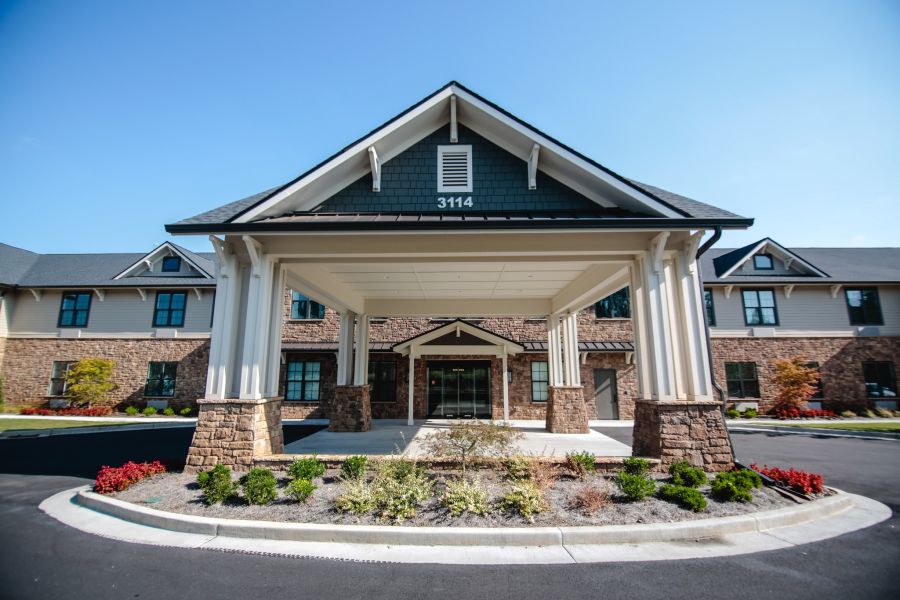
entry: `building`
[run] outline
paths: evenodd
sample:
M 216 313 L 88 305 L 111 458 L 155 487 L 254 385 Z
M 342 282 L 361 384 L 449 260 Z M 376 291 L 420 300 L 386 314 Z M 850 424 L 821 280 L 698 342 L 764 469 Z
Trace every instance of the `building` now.
M 683 456 L 713 469 L 731 464 L 709 358 L 704 313 L 710 318 L 715 377 L 737 401 L 767 403 L 771 397 L 769 359 L 805 350 L 822 367 L 824 402 L 848 402 L 859 407 L 893 398 L 900 312 L 897 249 L 873 250 L 858 278 L 839 266 L 843 250 L 788 251 L 769 239 L 738 251 L 699 248 L 703 232 L 750 226 L 753 220 L 623 177 L 581 155 L 453 81 L 413 107 L 287 184 L 167 226 L 169 233 L 209 235 L 216 254 L 194 254 L 168 242 L 146 255 L 39 255 L 0 246 L 0 290 L 0 352 L 8 402 L 32 402 L 56 395 L 67 362 L 91 354 L 120 360 L 118 403 L 198 401 L 202 412 L 188 464 L 251 464 L 254 456 L 281 452 L 280 417 L 327 417 L 335 430 L 366 431 L 372 418 L 479 417 L 544 420 L 553 432 L 584 431 L 588 418 L 636 418 L 634 452 L 674 460 Z M 834 305 L 845 296 L 853 323 L 836 323 Z M 873 296 L 884 322 L 874 325 Z M 823 322 L 809 316 L 821 304 Z

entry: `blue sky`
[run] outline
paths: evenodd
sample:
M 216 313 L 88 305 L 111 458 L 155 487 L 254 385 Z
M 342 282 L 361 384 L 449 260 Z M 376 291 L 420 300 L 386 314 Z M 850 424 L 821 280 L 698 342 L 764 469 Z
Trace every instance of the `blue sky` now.
M 734 246 L 769 236 L 788 246 L 900 246 L 900 2 L 525 2 L 230 2 L 8 2 L 0 0 L 0 241 L 42 252 L 147 251 L 167 237 L 163 225 L 287 181 L 454 78 L 539 128 L 624 175 L 757 218 L 750 231 L 727 233 L 720 245 Z M 179 236 L 175 241 L 195 250 L 210 249 L 204 238 Z

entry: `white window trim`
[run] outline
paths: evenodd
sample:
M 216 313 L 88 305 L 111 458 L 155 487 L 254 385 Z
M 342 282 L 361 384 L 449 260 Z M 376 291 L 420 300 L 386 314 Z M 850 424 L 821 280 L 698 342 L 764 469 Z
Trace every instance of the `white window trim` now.
M 437 189 L 438 193 L 471 193 L 473 190 L 472 147 L 471 145 L 451 144 L 453 145 L 437 145 Z M 443 161 L 444 154 L 450 152 L 463 152 L 466 154 L 467 176 L 467 182 L 465 186 L 454 185 L 452 186 L 444 186 L 442 182 L 444 178 L 443 168 L 444 160 Z

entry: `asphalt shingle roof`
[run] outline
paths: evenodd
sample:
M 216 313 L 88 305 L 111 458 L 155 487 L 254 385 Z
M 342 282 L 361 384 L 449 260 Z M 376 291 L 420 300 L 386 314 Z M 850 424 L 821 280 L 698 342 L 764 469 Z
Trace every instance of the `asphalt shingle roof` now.
M 11 286 L 16 284 L 28 271 L 35 263 L 39 259 L 40 255 L 26 250 L 5 244 L 0 243 L 0 285 L 6 285 Z
M 731 219 L 744 219 L 746 218 L 731 212 L 663 189 L 658 187 L 628 179 L 630 183 L 664 202 L 694 218 Z

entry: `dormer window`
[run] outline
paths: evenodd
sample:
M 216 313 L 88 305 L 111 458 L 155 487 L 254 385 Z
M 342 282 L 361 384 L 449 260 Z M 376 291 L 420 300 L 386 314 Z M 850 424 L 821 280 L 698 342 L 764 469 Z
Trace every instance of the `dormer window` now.
M 437 189 L 438 193 L 469 193 L 473 191 L 472 166 L 472 145 L 441 145 L 437 146 L 438 172 Z
M 179 272 L 181 269 L 181 258 L 177 256 L 170 256 L 163 259 L 161 268 L 162 272 Z
M 773 259 L 771 255 L 763 253 L 764 254 L 758 254 L 754 256 L 754 268 L 757 270 L 774 270 L 774 264 Z

